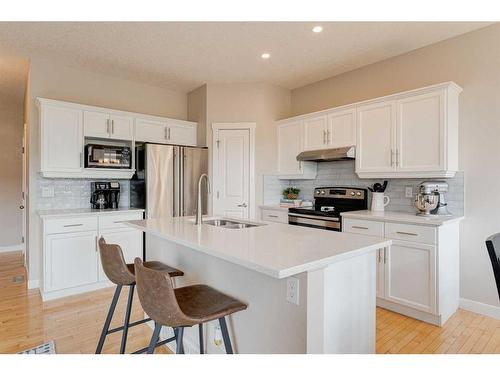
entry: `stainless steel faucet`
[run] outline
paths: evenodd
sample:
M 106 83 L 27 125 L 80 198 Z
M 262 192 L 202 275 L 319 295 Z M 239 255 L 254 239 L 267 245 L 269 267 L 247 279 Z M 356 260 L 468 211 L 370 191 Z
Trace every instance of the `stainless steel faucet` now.
M 199 179 L 198 184 L 198 194 L 197 207 L 195 225 L 201 225 L 202 223 L 202 202 L 201 185 L 203 178 L 206 178 L 207 190 L 209 194 L 211 191 L 209 178 L 207 174 L 202 174 Z

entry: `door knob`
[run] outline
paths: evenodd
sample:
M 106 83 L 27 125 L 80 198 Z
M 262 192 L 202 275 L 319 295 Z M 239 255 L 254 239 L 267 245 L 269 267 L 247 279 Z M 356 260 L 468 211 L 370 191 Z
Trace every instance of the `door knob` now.
M 243 204 L 239 204 L 238 207 L 247 207 L 247 204 L 245 203 L 241 203 Z

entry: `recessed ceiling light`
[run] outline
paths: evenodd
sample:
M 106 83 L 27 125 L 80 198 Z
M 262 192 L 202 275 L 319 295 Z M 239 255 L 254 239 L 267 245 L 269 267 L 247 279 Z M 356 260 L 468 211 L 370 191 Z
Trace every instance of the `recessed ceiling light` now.
M 322 26 L 317 26 L 313 27 L 312 31 L 315 33 L 319 33 L 322 32 L 323 28 Z
M 263 53 L 261 56 L 261 58 L 265 59 L 269 59 L 270 57 L 270 53 Z

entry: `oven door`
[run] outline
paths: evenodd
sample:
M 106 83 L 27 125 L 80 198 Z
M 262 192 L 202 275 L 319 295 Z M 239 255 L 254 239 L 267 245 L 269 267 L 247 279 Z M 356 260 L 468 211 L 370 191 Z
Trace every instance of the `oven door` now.
M 334 217 L 329 217 L 309 215 L 292 213 L 288 213 L 288 223 L 291 225 L 303 226 L 307 227 L 316 228 L 335 231 L 341 231 L 341 225 L 340 218 Z

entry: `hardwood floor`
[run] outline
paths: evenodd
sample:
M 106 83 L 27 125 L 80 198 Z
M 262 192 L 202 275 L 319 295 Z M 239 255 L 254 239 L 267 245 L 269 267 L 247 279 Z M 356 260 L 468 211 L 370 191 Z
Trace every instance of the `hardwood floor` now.
M 31 348 L 50 340 L 54 340 L 57 353 L 93 353 L 113 294 L 113 288 L 88 293 L 43 303 L 37 290 L 27 290 L 25 269 L 23 265 L 23 258 L 19 252 L 0 254 L 0 353 L 14 353 Z M 460 310 L 441 328 L 386 310 L 377 308 L 376 345 L 377 353 L 404 353 L 409 354 L 426 353 L 500 353 L 500 321 L 484 316 L 466 311 Z M 130 328 L 127 349 L 128 353 L 148 345 L 152 330 L 143 325 Z M 103 353 L 118 353 L 121 337 L 120 332 L 107 337 Z M 111 327 L 122 325 L 126 300 L 126 293 L 122 293 Z M 137 298 L 132 313 L 132 320 L 141 319 L 143 313 Z M 156 353 L 168 353 L 167 348 L 157 348 Z M 12 280 L 17 276 L 22 276 L 24 280 L 16 283 Z

